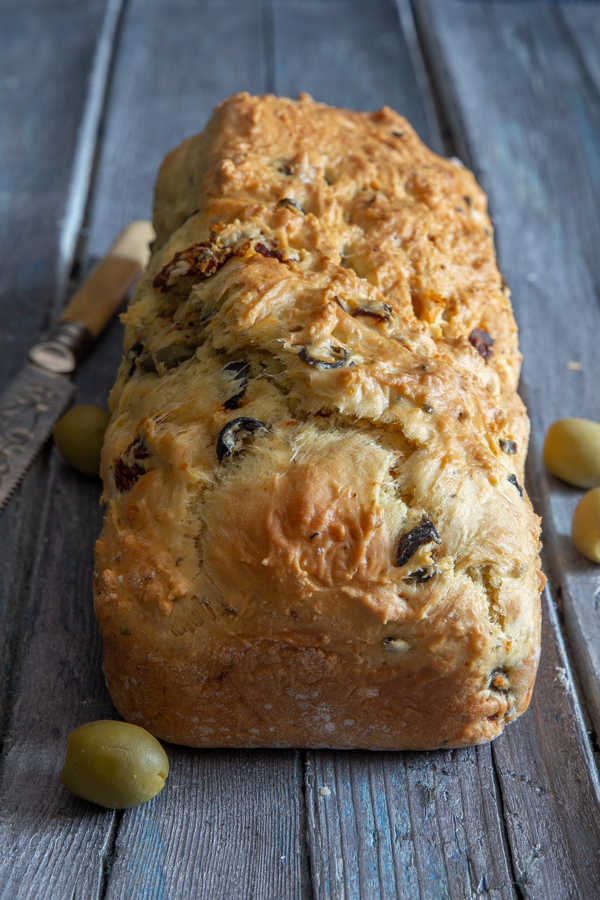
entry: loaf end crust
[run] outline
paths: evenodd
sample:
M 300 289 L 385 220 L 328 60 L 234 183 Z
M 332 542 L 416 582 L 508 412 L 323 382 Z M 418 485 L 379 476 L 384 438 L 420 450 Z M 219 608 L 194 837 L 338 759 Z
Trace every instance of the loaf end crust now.
M 517 391 L 520 357 L 508 290 L 497 268 L 485 197 L 468 170 L 427 150 L 405 119 L 387 108 L 368 114 L 328 108 L 303 95 L 297 100 L 239 94 L 220 104 L 206 130 L 169 154 L 158 177 L 154 217 L 157 236 L 150 264 L 125 315 L 124 357 L 111 398 L 112 417 L 103 452 L 105 522 L 96 550 L 95 605 L 104 642 L 106 681 L 120 714 L 165 740 L 197 747 L 337 747 L 393 750 L 464 746 L 489 741 L 528 707 L 540 646 L 539 521 L 522 486 L 529 423 Z

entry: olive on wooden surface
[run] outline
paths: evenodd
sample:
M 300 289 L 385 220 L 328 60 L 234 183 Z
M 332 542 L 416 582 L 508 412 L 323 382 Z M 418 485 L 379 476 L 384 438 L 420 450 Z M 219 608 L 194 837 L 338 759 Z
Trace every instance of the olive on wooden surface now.
M 580 418 L 566 418 L 553 423 L 548 430 L 543 451 L 545 464 L 551 472 L 570 484 L 583 488 L 591 488 L 600 485 L 600 423 Z
M 53 431 L 54 441 L 59 452 L 65 461 L 80 472 L 92 477 L 99 477 L 100 457 L 105 432 L 110 420 L 110 413 L 98 407 L 84 404 L 72 407 L 56 424 Z
M 108 808 L 130 808 L 144 803 L 156 796 L 163 788 L 170 769 L 167 756 L 158 740 L 141 727 L 121 721 L 98 720 L 79 727 L 70 733 L 65 762 L 60 778 L 64 786 L 77 796 Z
M 572 524 L 572 536 L 577 549 L 585 556 L 593 562 L 600 563 L 600 487 L 596 487 L 585 494 L 575 509 Z

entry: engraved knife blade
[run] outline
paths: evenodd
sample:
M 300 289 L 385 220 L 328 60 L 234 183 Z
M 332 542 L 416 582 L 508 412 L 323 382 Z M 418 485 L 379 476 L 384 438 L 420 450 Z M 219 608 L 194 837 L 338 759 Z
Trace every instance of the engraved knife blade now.
M 107 253 L 81 286 L 48 336 L 29 351 L 29 360 L 0 399 L 0 511 L 5 504 L 40 450 L 55 424 L 75 394 L 76 387 L 70 378 L 78 363 L 119 308 L 128 292 L 147 265 L 150 242 L 155 238 L 151 222 L 135 221 L 123 230 Z
M 31 363 L 27 363 L 9 387 L 0 398 L 0 511 L 6 503 L 45 442 L 55 423 L 71 400 L 77 388 L 67 376 L 46 371 Z

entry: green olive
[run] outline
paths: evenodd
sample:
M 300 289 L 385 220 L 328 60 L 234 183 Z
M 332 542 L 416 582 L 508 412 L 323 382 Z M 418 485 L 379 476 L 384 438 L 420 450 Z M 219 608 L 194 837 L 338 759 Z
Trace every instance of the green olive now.
M 577 549 L 585 556 L 593 562 L 600 563 L 600 486 L 586 493 L 580 501 L 575 510 L 572 523 L 572 536 Z
M 110 420 L 110 413 L 98 407 L 90 405 L 77 405 L 72 408 L 56 423 L 53 433 L 55 444 L 63 459 L 77 470 L 92 477 L 99 477 L 100 457 L 105 432 Z
M 158 794 L 164 786 L 169 770 L 167 755 L 158 740 L 141 727 L 121 721 L 99 720 L 79 727 L 70 733 L 65 762 L 60 778 L 65 787 L 78 796 L 108 808 L 131 808 L 146 802 Z
M 192 358 L 196 352 L 196 345 L 174 343 L 154 351 L 153 358 L 157 365 L 162 363 L 167 370 L 175 368 L 183 362 Z
M 600 485 L 600 423 L 580 418 L 568 418 L 554 422 L 548 430 L 543 449 L 545 464 L 551 472 L 570 484 L 583 488 L 591 488 Z

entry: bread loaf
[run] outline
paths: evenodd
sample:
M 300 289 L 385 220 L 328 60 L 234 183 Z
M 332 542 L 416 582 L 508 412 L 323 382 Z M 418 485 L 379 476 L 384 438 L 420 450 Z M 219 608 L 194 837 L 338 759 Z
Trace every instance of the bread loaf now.
M 457 747 L 491 740 L 529 704 L 540 648 L 539 523 L 522 485 L 529 421 L 516 391 L 520 360 L 508 289 L 497 269 L 485 197 L 461 163 L 438 157 L 423 145 L 404 118 L 387 108 L 370 114 L 328 108 L 301 94 L 299 101 L 239 94 L 220 105 L 203 133 L 186 141 L 166 158 L 157 181 L 154 218 L 157 235 L 150 264 L 125 315 L 125 353 L 111 399 L 113 415 L 103 450 L 105 524 L 97 546 L 96 609 L 105 647 L 105 675 L 113 699 L 122 716 L 170 742 L 209 747 L 292 746 L 387 749 Z

